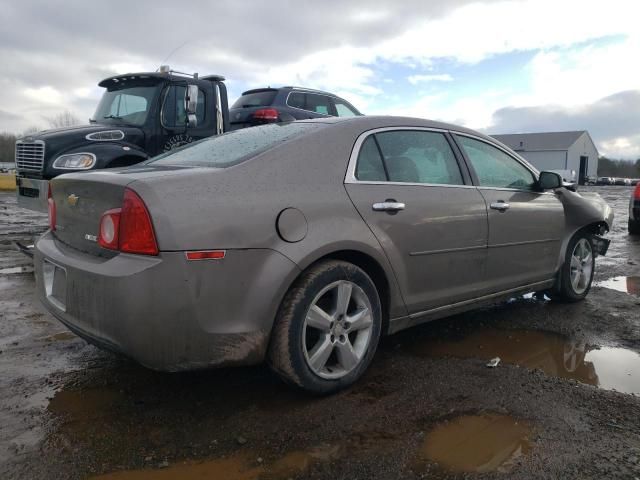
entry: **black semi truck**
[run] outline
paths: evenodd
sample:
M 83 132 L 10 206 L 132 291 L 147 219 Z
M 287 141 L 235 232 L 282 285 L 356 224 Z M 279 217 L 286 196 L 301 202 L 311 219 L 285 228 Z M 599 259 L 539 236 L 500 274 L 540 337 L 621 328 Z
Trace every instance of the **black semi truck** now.
M 22 207 L 47 212 L 48 180 L 61 174 L 77 171 L 128 166 L 196 140 L 225 132 L 229 126 L 229 113 L 227 93 L 224 77 L 215 75 L 201 77 L 172 71 L 163 65 L 158 72 L 125 74 L 106 78 L 98 84 L 106 89 L 98 105 L 93 119 L 86 125 L 47 130 L 21 138 L 16 143 L 15 158 L 17 173 L 16 179 L 18 204 Z

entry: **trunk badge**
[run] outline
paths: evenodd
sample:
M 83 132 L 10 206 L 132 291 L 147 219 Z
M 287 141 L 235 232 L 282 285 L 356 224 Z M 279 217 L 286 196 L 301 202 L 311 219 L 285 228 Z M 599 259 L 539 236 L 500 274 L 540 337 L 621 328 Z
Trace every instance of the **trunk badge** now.
M 67 198 L 67 201 L 70 206 L 76 206 L 79 200 L 79 197 L 74 194 L 70 194 Z

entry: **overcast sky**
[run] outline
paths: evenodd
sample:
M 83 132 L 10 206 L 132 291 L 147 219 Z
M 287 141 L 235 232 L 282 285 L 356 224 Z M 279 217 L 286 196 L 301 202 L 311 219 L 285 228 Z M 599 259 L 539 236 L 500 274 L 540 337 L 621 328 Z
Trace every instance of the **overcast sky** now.
M 640 0 L 620 0 L 404 1 L 271 0 L 267 1 L 218 0 L 197 2 L 148 0 L 95 2 L 86 0 L 44 1 L 0 1 L 2 14 L 0 34 L 0 131 L 20 132 L 31 126 L 47 127 L 46 117 L 68 109 L 82 119 L 90 118 L 102 92 L 96 83 L 111 74 L 155 70 L 175 50 L 166 63 L 181 71 L 225 75 L 232 101 L 248 88 L 291 84 L 328 90 L 345 97 L 366 114 L 406 115 L 443 120 L 494 133 L 571 130 L 588 129 L 602 155 L 640 159 Z

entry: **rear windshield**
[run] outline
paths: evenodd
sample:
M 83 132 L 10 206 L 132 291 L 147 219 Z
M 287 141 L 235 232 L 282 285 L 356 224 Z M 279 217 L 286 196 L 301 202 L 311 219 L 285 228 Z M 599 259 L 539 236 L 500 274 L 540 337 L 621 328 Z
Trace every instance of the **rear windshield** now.
M 309 133 L 323 126 L 321 123 L 288 123 L 270 124 L 242 129 L 221 135 L 207 138 L 170 152 L 163 154 L 148 161 L 147 164 L 193 166 L 222 168 L 234 165 L 298 136 Z
M 277 93 L 277 90 L 265 90 L 267 91 L 262 91 L 244 94 L 233 104 L 231 108 L 246 108 L 253 107 L 268 106 L 272 105 L 274 99 Z

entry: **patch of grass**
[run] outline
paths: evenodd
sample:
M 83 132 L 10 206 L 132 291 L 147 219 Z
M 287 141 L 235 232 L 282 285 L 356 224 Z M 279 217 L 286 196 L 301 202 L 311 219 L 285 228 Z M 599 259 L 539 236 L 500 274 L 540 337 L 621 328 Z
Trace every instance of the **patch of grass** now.
M 16 188 L 16 184 L 15 175 L 13 174 L 0 174 L 0 190 L 15 190 Z

